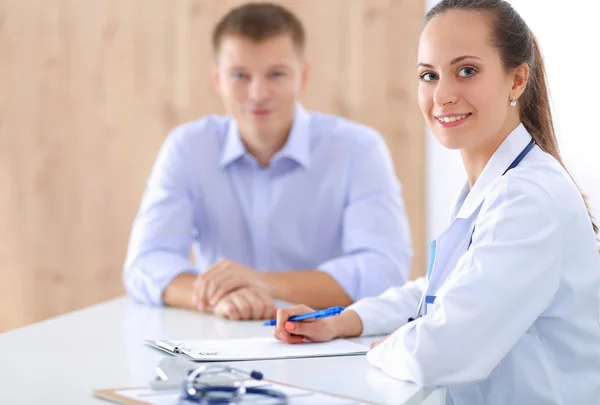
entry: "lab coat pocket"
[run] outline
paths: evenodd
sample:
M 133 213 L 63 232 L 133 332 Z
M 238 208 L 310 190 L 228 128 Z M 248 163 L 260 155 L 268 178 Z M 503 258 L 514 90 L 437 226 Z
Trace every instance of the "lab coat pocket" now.
M 450 403 L 461 404 L 472 404 L 497 403 L 507 403 L 505 402 L 499 402 L 491 400 L 490 393 L 497 390 L 496 384 L 502 384 L 502 379 L 497 383 L 496 378 L 501 374 L 501 365 L 499 364 L 490 374 L 487 378 L 481 381 L 475 381 L 470 383 L 457 385 L 448 387 L 447 396 L 452 399 Z

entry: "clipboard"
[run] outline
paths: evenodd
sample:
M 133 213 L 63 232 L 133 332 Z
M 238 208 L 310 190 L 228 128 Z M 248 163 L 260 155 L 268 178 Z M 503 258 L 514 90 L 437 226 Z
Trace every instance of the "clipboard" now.
M 352 397 L 329 393 L 321 391 L 298 387 L 291 384 L 281 383 L 266 379 L 260 381 L 271 384 L 273 389 L 280 390 L 284 392 L 292 399 L 297 396 L 296 400 L 301 399 L 307 404 L 317 403 L 340 404 L 348 404 L 349 401 L 353 405 L 380 405 L 376 402 L 362 400 Z M 179 396 L 179 392 L 170 391 L 170 394 L 159 391 L 153 391 L 147 387 L 130 388 L 105 389 L 93 391 L 93 396 L 100 399 L 114 403 L 124 405 L 156 405 L 157 402 L 150 400 L 141 400 L 132 398 L 130 393 L 136 391 L 142 396 L 146 393 L 157 393 L 156 397 L 162 396 L 163 402 L 168 402 L 170 398 L 175 400 L 175 395 Z M 178 402 L 169 402 L 173 404 Z
M 253 338 L 231 339 L 191 340 L 176 341 L 172 340 L 145 340 L 144 343 L 169 354 L 197 362 L 239 361 L 304 358 L 357 355 L 363 355 L 368 352 L 369 346 L 353 342 L 346 339 L 335 339 L 331 341 L 322 343 L 311 343 L 291 345 L 278 341 L 272 337 L 257 337 Z
M 143 402 L 129 398 L 129 397 L 121 395 L 120 392 L 135 389 L 144 389 L 142 388 L 122 388 L 118 389 L 109 389 L 97 390 L 93 391 L 93 396 L 97 398 L 105 400 L 113 403 L 127 405 L 153 405 L 148 402 Z

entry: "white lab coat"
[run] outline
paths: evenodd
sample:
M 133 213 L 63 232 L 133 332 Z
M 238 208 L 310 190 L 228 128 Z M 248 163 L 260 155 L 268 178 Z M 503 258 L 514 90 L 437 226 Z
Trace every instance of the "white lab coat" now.
M 447 386 L 447 404 L 457 405 L 554 404 L 600 404 L 600 257 L 588 214 L 580 193 L 568 175 L 556 160 L 535 146 L 516 168 L 502 175 L 532 138 L 521 124 L 510 134 L 493 155 L 471 191 L 465 186 L 456 204 L 449 227 L 436 241 L 437 250 L 427 294 L 437 296 L 423 317 L 407 324 L 407 318 L 414 316 L 427 282 L 422 278 L 398 288 L 391 288 L 378 297 L 363 299 L 349 308 L 357 312 L 363 323 L 363 336 L 395 332 L 384 342 L 368 353 L 368 362 L 395 377 L 429 386 Z M 472 233 L 472 245 L 467 249 Z

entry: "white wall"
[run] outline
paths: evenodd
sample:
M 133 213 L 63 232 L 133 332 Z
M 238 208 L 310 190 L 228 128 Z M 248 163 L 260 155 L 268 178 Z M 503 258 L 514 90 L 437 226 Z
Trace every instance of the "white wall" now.
M 600 21 L 598 17 L 600 2 L 596 0 L 576 0 L 569 2 L 550 0 L 514 0 L 510 2 L 526 21 L 537 37 L 545 57 L 549 83 L 559 144 L 567 167 L 591 202 L 596 219 L 600 222 L 600 80 L 596 73 L 600 57 Z M 432 134 L 427 132 L 427 191 L 428 235 L 431 240 L 445 229 L 450 208 L 456 194 L 464 182 L 465 176 L 458 152 L 446 150 L 439 145 Z M 427 0 L 430 7 L 438 1 Z

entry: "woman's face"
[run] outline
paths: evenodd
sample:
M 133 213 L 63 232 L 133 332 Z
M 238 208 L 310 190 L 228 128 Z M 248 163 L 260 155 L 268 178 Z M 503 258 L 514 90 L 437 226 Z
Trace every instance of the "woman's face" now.
M 440 143 L 447 148 L 456 149 L 480 149 L 493 142 L 503 133 L 508 135 L 511 115 L 517 114 L 517 108 L 509 107 L 514 81 L 505 71 L 498 52 L 491 42 L 490 18 L 483 13 L 464 11 L 449 11 L 433 18 L 425 27 L 420 38 L 418 53 L 418 71 L 419 81 L 418 99 L 422 113 L 428 125 Z

